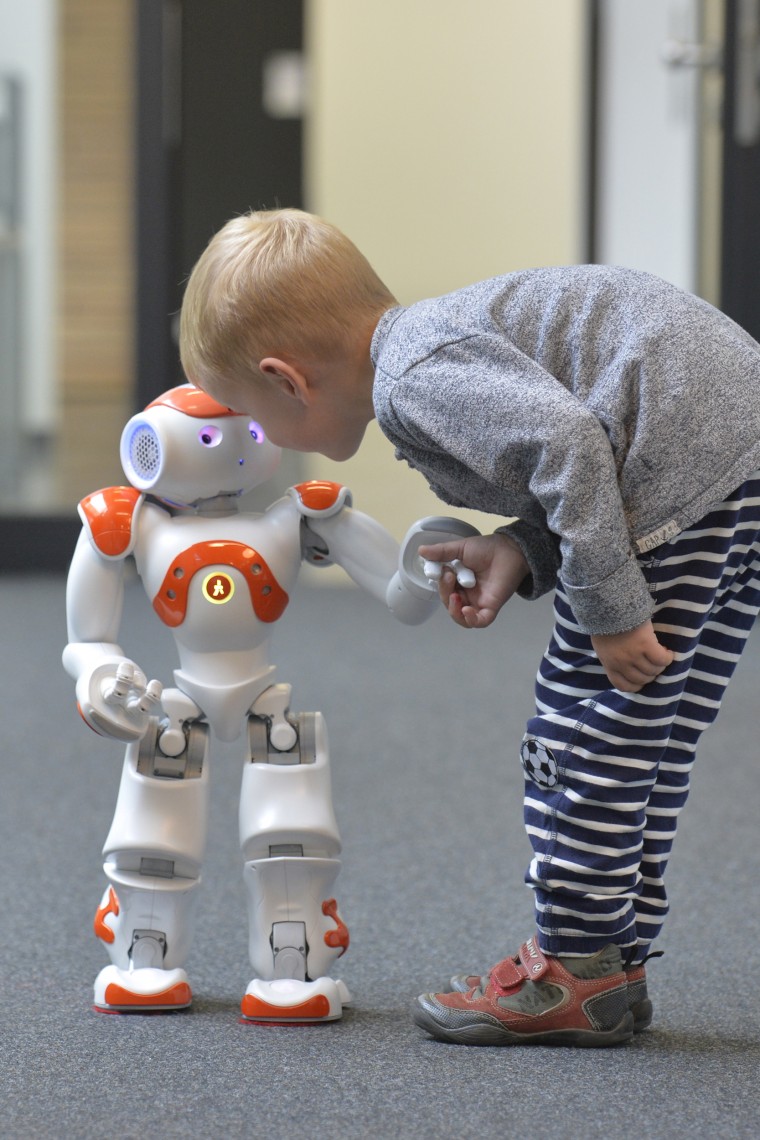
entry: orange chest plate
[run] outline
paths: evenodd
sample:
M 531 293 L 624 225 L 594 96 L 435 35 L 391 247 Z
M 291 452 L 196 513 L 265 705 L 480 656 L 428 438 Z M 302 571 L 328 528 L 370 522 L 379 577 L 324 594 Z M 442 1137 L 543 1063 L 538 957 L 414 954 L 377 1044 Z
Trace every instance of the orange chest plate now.
M 282 615 L 289 601 L 288 595 L 279 585 L 264 559 L 251 547 L 235 541 L 212 541 L 198 543 L 181 552 L 170 565 L 158 593 L 153 601 L 153 608 L 163 622 L 172 628 L 182 624 L 186 616 L 190 584 L 197 573 L 213 566 L 227 566 L 237 569 L 243 576 L 248 587 L 255 615 L 263 622 L 274 622 Z M 233 581 L 221 572 L 217 575 L 209 575 L 203 585 L 203 595 L 210 602 L 223 603 L 233 596 L 234 588 Z

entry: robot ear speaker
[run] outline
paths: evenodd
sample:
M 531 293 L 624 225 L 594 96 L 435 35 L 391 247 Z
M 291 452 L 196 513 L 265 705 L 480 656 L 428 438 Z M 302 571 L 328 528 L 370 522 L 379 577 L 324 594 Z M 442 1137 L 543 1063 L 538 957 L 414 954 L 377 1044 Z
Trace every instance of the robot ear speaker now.
M 160 440 L 154 428 L 147 424 L 143 423 L 135 426 L 127 442 L 124 457 L 129 468 L 127 474 L 133 473 L 140 481 L 149 482 L 156 478 L 160 470 L 162 453 Z

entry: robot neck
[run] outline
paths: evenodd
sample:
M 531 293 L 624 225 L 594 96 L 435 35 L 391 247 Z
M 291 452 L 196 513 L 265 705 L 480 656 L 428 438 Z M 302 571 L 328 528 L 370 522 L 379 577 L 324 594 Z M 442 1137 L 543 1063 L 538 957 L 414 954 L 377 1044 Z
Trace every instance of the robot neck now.
M 181 504 L 167 499 L 160 501 L 169 506 L 174 514 L 184 514 L 205 517 L 224 517 L 239 514 L 238 493 L 223 494 L 208 498 L 196 500 L 193 504 Z

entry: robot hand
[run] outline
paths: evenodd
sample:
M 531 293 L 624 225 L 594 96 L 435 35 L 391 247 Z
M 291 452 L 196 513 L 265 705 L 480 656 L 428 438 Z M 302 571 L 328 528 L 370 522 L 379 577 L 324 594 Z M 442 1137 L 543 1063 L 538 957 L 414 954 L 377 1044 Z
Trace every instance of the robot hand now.
M 140 739 L 147 729 L 150 716 L 159 712 L 161 705 L 162 685 L 156 680 L 147 681 L 143 672 L 128 658 L 108 658 L 81 673 L 76 686 L 77 698 L 80 711 L 86 722 L 99 733 L 126 742 Z
M 399 567 L 390 582 L 387 594 L 387 602 L 395 617 L 407 624 L 419 624 L 429 616 L 438 597 L 438 582 L 446 565 L 450 565 L 462 587 L 473 587 L 476 576 L 458 560 L 448 563 L 436 563 L 423 560 L 418 552 L 420 546 L 438 543 L 479 534 L 476 528 L 462 520 L 446 517 L 432 516 L 416 521 L 409 530 L 402 543 L 399 558 Z

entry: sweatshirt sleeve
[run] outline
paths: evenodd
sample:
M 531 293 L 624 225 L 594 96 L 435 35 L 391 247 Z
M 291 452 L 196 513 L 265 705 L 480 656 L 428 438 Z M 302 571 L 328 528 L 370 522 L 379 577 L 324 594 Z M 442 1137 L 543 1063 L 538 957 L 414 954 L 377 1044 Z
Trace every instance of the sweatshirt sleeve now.
M 473 485 L 493 487 L 502 517 L 516 516 L 520 521 L 505 528 L 522 548 L 532 571 L 521 592 L 535 598 L 552 587 L 557 569 L 579 625 L 587 633 L 615 633 L 633 628 L 651 617 L 653 602 L 632 547 L 618 484 L 615 457 L 601 421 L 552 375 L 502 337 L 480 334 L 445 346 L 409 371 L 392 396 L 393 407 L 402 422 L 417 424 L 434 447 L 452 457 L 477 477 Z M 494 512 L 493 501 L 487 505 L 472 500 L 467 505 Z
M 518 590 L 518 595 L 528 600 L 533 600 L 542 596 L 554 588 L 560 568 L 560 557 L 559 548 L 551 533 L 530 525 L 521 519 L 516 519 L 506 525 L 496 528 L 495 533 L 502 533 L 510 537 L 520 548 L 530 568 L 529 573 L 523 581 Z

